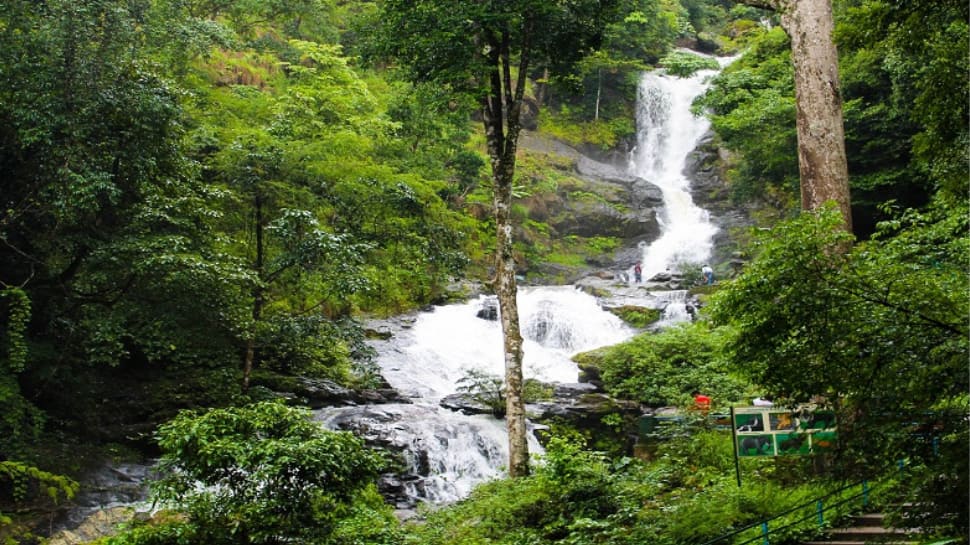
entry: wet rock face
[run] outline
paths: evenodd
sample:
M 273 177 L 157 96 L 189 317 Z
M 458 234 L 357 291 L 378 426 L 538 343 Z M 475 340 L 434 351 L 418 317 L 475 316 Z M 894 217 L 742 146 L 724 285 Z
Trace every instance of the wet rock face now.
M 353 390 L 342 386 L 331 380 L 317 378 L 299 377 L 283 386 L 289 390 L 285 392 L 278 391 L 280 386 L 270 387 L 276 394 L 313 409 L 325 407 L 367 404 L 409 403 L 400 393 L 386 384 L 379 388 L 360 390 Z
M 494 413 L 493 408 L 475 398 L 472 394 L 464 393 L 456 393 L 443 397 L 439 403 L 443 407 L 453 411 L 457 411 L 467 415 L 480 414 L 490 414 Z
M 92 542 L 98 539 L 115 535 L 119 532 L 121 525 L 136 519 L 148 518 L 146 513 L 136 513 L 131 507 L 114 507 L 106 509 L 95 511 L 74 529 L 70 530 L 60 530 L 51 536 L 48 545 L 75 545 Z
M 154 460 L 146 460 L 141 462 L 107 463 L 88 473 L 79 479 L 81 487 L 77 496 L 63 506 L 63 511 L 51 520 L 50 525 L 44 523 L 44 529 L 52 531 L 50 543 L 62 545 L 90 542 L 98 538 L 115 534 L 118 523 L 130 521 L 136 514 L 136 510 L 131 506 L 147 499 L 149 495 L 148 481 L 153 476 Z
M 482 305 L 476 315 L 479 318 L 491 321 L 497 321 L 499 316 L 498 300 L 493 297 L 489 297 L 482 300 Z
M 750 207 L 732 204 L 729 185 L 721 176 L 720 167 L 722 160 L 719 149 L 709 136 L 693 151 L 688 156 L 684 172 L 691 180 L 691 195 L 695 203 L 709 211 L 711 221 L 720 228 L 714 239 L 714 254 L 711 259 L 715 263 L 730 262 L 733 258 L 732 254 L 738 245 L 731 233 L 752 226 L 754 223 L 750 216 Z

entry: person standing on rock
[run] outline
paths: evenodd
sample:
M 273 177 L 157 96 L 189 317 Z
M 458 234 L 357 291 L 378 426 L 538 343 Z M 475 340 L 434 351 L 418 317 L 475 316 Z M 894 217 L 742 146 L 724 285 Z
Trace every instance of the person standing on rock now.
M 642 281 L 642 266 L 640 262 L 636 262 L 634 269 L 635 282 L 637 283 L 641 283 Z
M 702 267 L 702 271 L 704 278 L 705 284 L 709 285 L 713 284 L 714 278 L 714 272 L 710 265 L 706 264 Z

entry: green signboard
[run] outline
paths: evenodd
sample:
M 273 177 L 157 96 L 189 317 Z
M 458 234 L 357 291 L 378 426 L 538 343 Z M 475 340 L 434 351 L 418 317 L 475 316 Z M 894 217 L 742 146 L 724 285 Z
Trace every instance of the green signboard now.
M 825 451 L 834 448 L 836 436 L 835 412 L 828 410 L 816 409 L 812 407 L 801 407 L 794 410 L 770 407 L 735 407 L 732 411 L 733 426 L 736 452 L 739 457 L 747 457 L 789 455 L 803 455 Z

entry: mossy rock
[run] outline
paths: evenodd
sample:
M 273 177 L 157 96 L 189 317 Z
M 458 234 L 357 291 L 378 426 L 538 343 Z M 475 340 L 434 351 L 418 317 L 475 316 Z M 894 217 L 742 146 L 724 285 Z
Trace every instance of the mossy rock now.
M 630 305 L 610 308 L 609 311 L 631 325 L 638 328 L 644 328 L 658 321 L 662 315 L 662 310 Z
M 690 295 L 697 296 L 707 296 L 715 293 L 719 287 L 716 283 L 711 285 L 704 285 L 694 286 L 690 287 L 688 291 Z

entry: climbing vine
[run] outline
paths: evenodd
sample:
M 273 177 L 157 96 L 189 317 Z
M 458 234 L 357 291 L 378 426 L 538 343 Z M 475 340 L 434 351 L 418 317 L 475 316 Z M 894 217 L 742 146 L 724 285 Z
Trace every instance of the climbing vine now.
M 0 300 L 5 302 L 5 308 L 0 306 L 0 317 L 5 313 L 6 325 L 0 337 L 0 346 L 3 350 L 0 354 L 0 403 L 5 408 L 0 423 L 0 437 L 5 437 L 4 441 L 0 442 L 0 457 L 10 456 L 19 451 L 25 443 L 39 434 L 43 424 L 43 414 L 21 395 L 17 375 L 26 368 L 28 353 L 26 333 L 31 313 L 31 302 L 24 290 L 18 287 L 5 287 L 0 293 Z
M 7 368 L 12 373 L 22 372 L 25 368 L 28 351 L 25 334 L 31 313 L 31 302 L 25 291 L 21 288 L 13 287 L 0 291 L 0 296 L 7 301 L 7 323 L 6 334 Z

